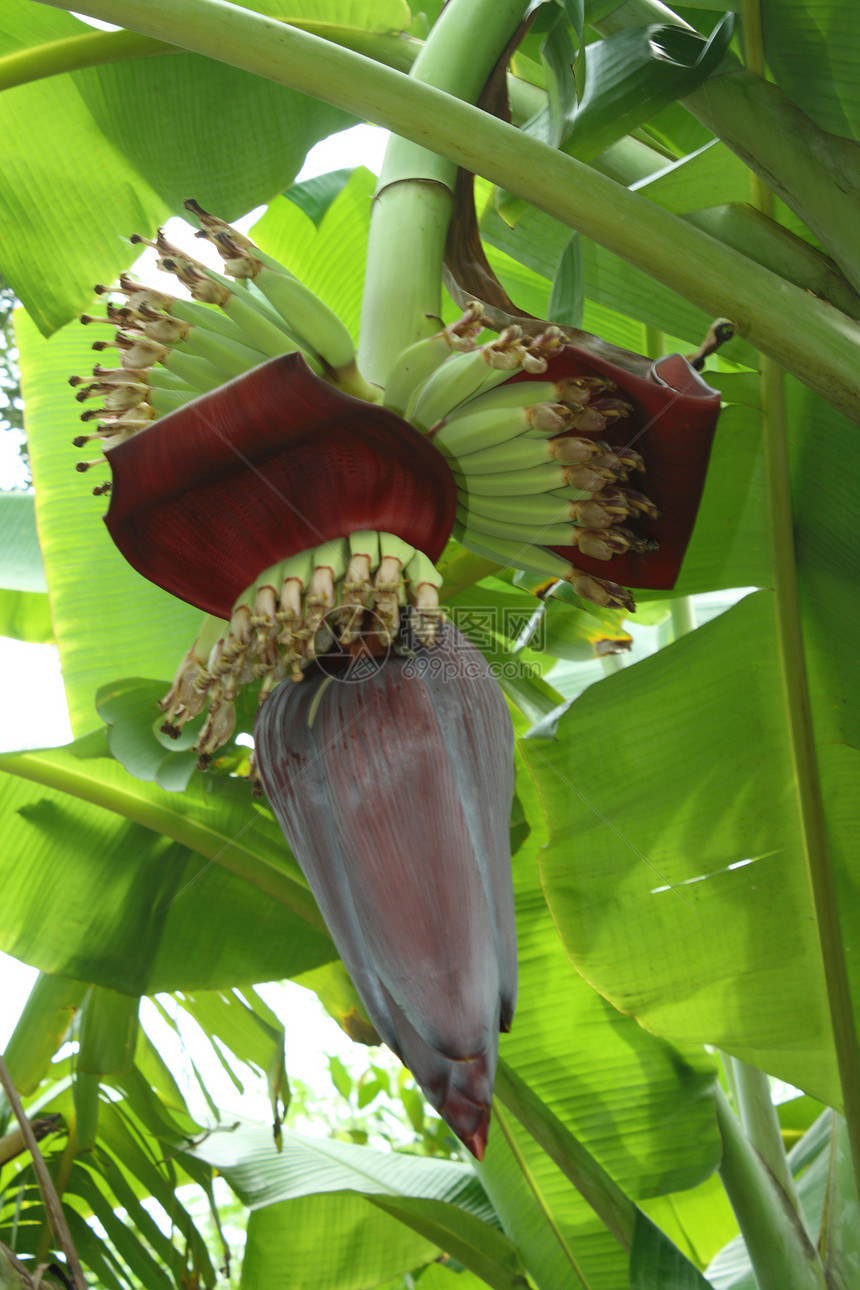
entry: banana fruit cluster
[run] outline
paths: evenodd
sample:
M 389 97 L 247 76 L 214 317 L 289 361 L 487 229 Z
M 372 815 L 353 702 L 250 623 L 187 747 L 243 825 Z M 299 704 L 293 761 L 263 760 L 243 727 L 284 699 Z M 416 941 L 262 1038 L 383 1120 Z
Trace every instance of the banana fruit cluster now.
M 314 372 L 342 390 L 374 403 L 380 392 L 360 377 L 351 335 L 335 314 L 283 266 L 258 250 L 249 240 L 190 201 L 186 204 L 204 223 L 203 233 L 219 249 L 231 278 L 218 273 L 168 242 L 161 231 L 154 243 L 136 234 L 131 242 L 156 249 L 159 269 L 172 274 L 191 295 L 191 301 L 151 288 L 124 273 L 117 287 L 96 286 L 97 294 L 125 297 L 124 305 L 108 301 L 105 317 L 85 314 L 80 320 L 86 325 L 106 323 L 115 330 L 112 339 L 95 341 L 93 350 L 105 354 L 116 351 L 120 367 L 94 366 L 91 377 L 69 377 L 79 402 L 100 401 L 80 415 L 93 428 L 73 441 L 78 448 L 95 443 L 108 450 L 156 420 L 271 358 L 300 351 Z M 77 469 L 83 472 L 106 464 L 103 457 L 78 462 Z M 97 496 L 110 492 L 110 483 L 102 483 L 93 490 Z
M 573 548 L 594 559 L 609 561 L 618 553 L 654 551 L 656 544 L 625 526 L 639 516 L 658 517 L 659 511 L 647 497 L 628 486 L 629 473 L 644 471 L 643 457 L 629 446 L 613 447 L 595 436 L 612 424 L 614 438 L 624 437 L 624 423 L 632 409 L 610 380 L 593 375 L 552 381 L 539 379 L 565 342 L 553 326 L 527 344 L 519 328 L 512 326 L 486 345 L 458 353 L 444 352 L 444 333 L 418 343 L 400 357 L 389 379 L 405 415 L 447 458 L 457 483 L 458 505 L 454 536 L 464 545 L 487 558 L 531 572 L 568 581 L 583 598 L 605 606 L 635 607 L 630 592 L 616 583 L 586 574 L 547 547 Z M 404 369 L 417 372 L 434 355 L 438 365 L 405 394 Z M 519 373 L 530 379 L 510 380 Z
M 231 738 L 236 722 L 235 700 L 240 687 L 261 678 L 260 703 L 281 680 L 301 681 L 308 663 L 335 647 L 360 659 L 392 646 L 398 631 L 403 607 L 411 606 L 409 624 L 413 635 L 422 645 L 433 645 L 441 615 L 438 592 L 442 579 L 432 562 L 422 553 L 392 534 L 358 530 L 345 539 L 331 541 L 280 562 L 263 572 L 237 600 L 229 622 L 207 615 L 200 633 L 180 665 L 171 688 L 160 705 L 165 715 L 162 732 L 176 739 L 187 722 L 201 714 L 208 705 L 208 716 L 195 745 L 203 770 L 216 750 Z

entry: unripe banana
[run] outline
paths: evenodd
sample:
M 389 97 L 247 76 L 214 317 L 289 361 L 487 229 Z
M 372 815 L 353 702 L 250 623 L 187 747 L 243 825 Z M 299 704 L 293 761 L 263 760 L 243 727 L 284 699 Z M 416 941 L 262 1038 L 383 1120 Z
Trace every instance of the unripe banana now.
M 520 496 L 487 497 L 459 494 L 458 501 L 469 513 L 486 519 L 504 522 L 508 520 L 521 526 L 528 525 L 537 528 L 542 526 L 573 522 L 573 511 L 578 503 L 552 494 L 543 494 Z M 591 494 L 584 494 L 584 498 L 590 499 Z
M 423 433 L 427 433 L 462 403 L 503 383 L 520 368 L 520 351 L 525 352 L 518 342 L 519 329 L 509 328 L 494 341 L 470 353 L 452 355 L 419 387 L 407 406 L 406 417 Z M 493 366 L 493 362 L 508 362 L 512 363 L 511 367 Z
M 401 352 L 389 371 L 384 388 L 383 405 L 403 418 L 410 400 L 420 386 L 424 384 L 437 369 L 454 355 L 444 331 L 416 342 Z
M 206 359 L 186 352 L 180 352 L 175 348 L 168 351 L 160 361 L 167 370 L 179 377 L 198 393 L 208 392 L 224 383 L 223 373 Z
M 557 383 L 546 381 L 512 382 L 510 378 L 517 373 L 508 373 L 506 382 L 457 406 L 442 422 L 442 426 L 447 426 L 466 416 L 492 409 L 498 410 L 513 409 L 545 403 L 563 403 L 564 382 Z
M 463 545 L 474 552 L 500 564 L 540 575 L 545 575 L 566 580 L 575 572 L 572 565 L 554 553 L 529 543 L 520 543 L 486 535 L 465 527 L 457 520 L 452 534 Z
M 476 300 L 465 305 L 465 311 L 461 318 L 434 335 L 416 342 L 403 351 L 394 362 L 386 378 L 383 404 L 400 416 L 404 416 L 411 396 L 452 353 L 473 351 L 475 347 L 474 339 L 482 328 L 483 308 Z
M 172 297 L 165 307 L 165 311 L 169 316 L 189 323 L 196 327 L 215 332 L 239 343 L 256 345 L 256 343 L 247 331 L 235 321 L 221 308 L 196 302 Z
M 259 307 L 249 291 L 236 290 L 230 293 L 221 303 L 221 308 L 230 320 L 234 321 L 250 341 L 268 357 L 277 357 L 302 348 L 296 335 L 280 323 L 280 319 L 272 310 L 270 316 Z M 317 356 L 302 350 L 306 359 L 318 375 L 322 369 Z
M 457 520 L 471 531 L 512 541 L 521 541 L 531 545 L 544 544 L 551 546 L 572 546 L 577 544 L 576 531 L 573 525 L 569 523 L 543 524 L 519 524 L 515 520 L 491 519 L 468 510 L 460 505 L 456 512 Z
M 341 369 L 349 369 L 355 364 L 355 350 L 351 335 L 340 319 L 299 280 L 286 274 L 282 267 L 280 273 L 264 265 L 254 277 L 254 283 L 275 308 L 299 340 L 302 348 L 307 347 L 337 373 Z
M 222 383 L 256 367 L 265 361 L 265 356 L 260 351 L 213 332 L 195 326 L 190 328 L 183 339 L 179 344 L 192 355 L 205 359 L 218 369 L 221 374 Z
M 522 434 L 516 437 L 483 450 L 464 455 L 457 453 L 451 456 L 452 468 L 471 480 L 475 477 L 490 474 L 523 470 L 527 471 L 536 466 L 553 461 L 545 436 L 534 436 Z
M 147 401 L 159 416 L 161 416 L 185 406 L 197 397 L 197 392 L 187 388 L 185 392 L 175 389 L 160 389 L 152 386 L 149 392 Z
M 452 469 L 459 488 L 468 493 L 489 496 L 522 496 L 542 493 L 563 487 L 568 483 L 564 468 L 552 462 L 545 462 L 525 470 L 468 476 L 458 468 Z

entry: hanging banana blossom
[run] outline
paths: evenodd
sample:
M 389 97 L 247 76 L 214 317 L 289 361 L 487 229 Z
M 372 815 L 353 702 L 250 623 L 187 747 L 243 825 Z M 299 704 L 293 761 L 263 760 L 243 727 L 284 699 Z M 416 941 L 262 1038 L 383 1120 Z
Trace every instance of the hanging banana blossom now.
M 238 689 L 258 682 L 261 705 L 255 728 L 256 770 L 377 1030 L 412 1070 L 432 1103 L 475 1156 L 484 1153 L 499 1032 L 510 1026 L 517 988 L 508 824 L 512 791 L 512 730 L 504 698 L 482 656 L 441 615 L 436 562 L 451 535 L 499 562 L 571 582 L 577 593 L 600 604 L 633 606 L 625 586 L 601 576 L 608 565 L 634 586 L 669 586 L 677 574 L 703 481 L 719 399 L 678 355 L 655 365 L 595 340 L 591 349 L 573 346 L 550 324 L 528 335 L 515 325 L 478 347 L 484 310 L 473 302 L 458 322 L 405 351 L 394 365 L 384 397 L 362 380 L 348 333 L 338 319 L 288 272 L 237 232 L 190 201 L 205 234 L 222 253 L 225 274 L 218 274 L 157 236 L 158 261 L 193 296 L 190 301 L 152 290 L 124 275 L 106 313 L 114 338 L 95 342 L 99 352 L 116 350 L 121 363 L 72 380 L 91 427 L 75 444 L 99 443 L 105 457 L 79 462 L 79 471 L 110 466 L 111 479 L 92 490 L 111 497 L 105 523 L 117 547 L 141 574 L 208 615 L 162 704 L 167 734 L 209 709 L 196 745 L 202 768 L 233 734 Z M 629 475 L 645 470 L 649 495 L 629 487 Z

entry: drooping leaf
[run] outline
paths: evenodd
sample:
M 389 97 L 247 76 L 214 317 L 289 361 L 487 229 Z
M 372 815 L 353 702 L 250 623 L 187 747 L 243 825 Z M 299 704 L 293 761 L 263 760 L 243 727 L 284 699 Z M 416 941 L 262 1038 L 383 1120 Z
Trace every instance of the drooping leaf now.
M 587 71 L 584 94 L 564 144 L 565 151 L 582 159 L 594 157 L 611 143 L 647 121 L 668 104 L 689 93 L 707 79 L 720 63 L 731 39 L 734 16 L 728 13 L 707 39 L 694 31 L 673 26 L 655 24 L 647 27 L 630 27 L 586 48 L 585 56 Z
M 287 976 L 327 961 L 334 954 L 311 899 L 273 821 L 253 807 L 246 784 L 226 779 L 205 783 L 198 776 L 184 794 L 170 793 L 128 775 L 107 753 L 103 733 L 64 748 L 1 759 L 0 802 L 8 826 L 1 864 L 5 897 L 1 948 L 41 969 L 136 994 L 174 989 L 215 988 Z M 26 868 L 16 862 L 21 853 L 29 856 Z

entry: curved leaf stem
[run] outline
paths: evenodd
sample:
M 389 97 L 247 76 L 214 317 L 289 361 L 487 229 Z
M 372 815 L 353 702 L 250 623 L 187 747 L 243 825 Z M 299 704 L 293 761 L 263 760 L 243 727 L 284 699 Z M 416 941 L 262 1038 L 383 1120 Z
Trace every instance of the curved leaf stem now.
M 589 1284 L 555 1219 L 525 1158 L 521 1152 L 505 1115 L 496 1103 L 494 1107 L 494 1116 L 498 1127 L 502 1133 L 521 1173 L 527 1185 L 534 1196 L 547 1224 L 558 1243 L 564 1255 L 581 1284 L 584 1290 L 589 1290 Z
M 119 787 L 101 782 L 40 759 L 35 753 L 6 754 L 0 760 L 0 769 L 108 810 L 176 841 L 247 881 L 292 910 L 315 928 L 327 934 L 325 926 L 310 893 L 288 875 L 269 864 L 242 844 L 240 835 L 226 841 L 222 834 L 162 803 L 146 801 Z
M 450 95 L 347 50 L 223 0 L 82 0 L 82 11 L 158 37 L 297 89 L 389 128 L 505 188 L 616 253 L 713 315 L 730 317 L 754 346 L 774 357 L 845 414 L 860 423 L 860 385 L 857 374 L 860 328 L 848 317 L 675 216 L 584 165 Z
M 769 1078 L 765 1073 L 730 1055 L 725 1055 L 724 1059 L 730 1067 L 732 1092 L 742 1125 L 750 1141 L 776 1178 L 797 1211 L 802 1216 L 796 1189 L 788 1164 L 777 1115 L 772 1098 Z
M 122 29 L 116 32 L 94 32 L 20 50 L 0 58 L 0 91 L 59 74 L 128 59 L 185 52 L 155 38 Z

